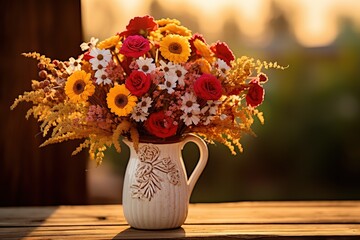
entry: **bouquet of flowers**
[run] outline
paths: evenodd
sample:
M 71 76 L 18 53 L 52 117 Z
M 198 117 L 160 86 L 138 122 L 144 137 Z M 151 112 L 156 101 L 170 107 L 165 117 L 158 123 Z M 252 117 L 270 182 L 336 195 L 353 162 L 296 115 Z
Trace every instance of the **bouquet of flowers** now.
M 84 148 L 89 148 L 90 157 L 101 163 L 106 149 L 113 145 L 117 151 L 121 151 L 119 142 L 122 136 L 132 141 L 136 150 L 140 141 L 173 141 L 190 132 L 200 136 L 210 143 L 217 141 L 226 145 L 232 153 L 236 154 L 235 147 L 242 151 L 240 141 L 243 134 L 253 134 L 251 127 L 255 116 L 263 123 L 263 114 L 256 108 L 264 101 L 264 90 L 263 85 L 268 79 L 262 68 L 285 69 L 276 63 L 260 61 L 246 56 L 235 58 L 226 43 L 219 41 L 209 45 L 201 34 L 194 34 L 175 19 L 154 20 L 150 15 L 131 19 L 125 30 L 101 42 L 94 38 L 80 45 L 83 53 L 66 61 L 52 60 L 37 53 L 27 53 L 22 55 L 38 59 L 39 80 L 32 80 L 32 91 L 26 92 L 17 98 L 11 108 L 15 108 L 19 102 L 26 101 L 34 104 L 27 113 L 26 118 L 32 115 L 41 122 L 40 129 L 47 139 L 41 146 L 73 139 L 86 139 L 72 154 L 76 154 Z

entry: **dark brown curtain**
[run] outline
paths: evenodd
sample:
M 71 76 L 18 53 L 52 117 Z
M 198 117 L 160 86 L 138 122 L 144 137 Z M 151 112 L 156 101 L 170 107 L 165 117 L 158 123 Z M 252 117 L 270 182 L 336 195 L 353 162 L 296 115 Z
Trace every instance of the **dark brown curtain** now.
M 79 54 L 81 50 L 79 46 L 82 42 L 81 9 L 80 0 L 48 1 L 16 0 L 18 1 L 4 1 L 1 5 L 1 22 L 0 37 L 1 41 L 0 64 L 0 102 L 1 106 L 0 125 L 0 205 L 4 206 L 15 205 L 47 205 L 70 204 L 86 204 L 86 151 L 71 158 L 71 153 L 76 147 L 78 142 L 68 142 L 45 147 L 40 149 L 38 147 L 44 140 L 39 133 L 38 123 L 32 118 L 27 121 L 24 117 L 30 105 L 22 103 L 12 112 L 9 108 L 16 96 L 31 88 L 31 79 L 38 79 L 37 75 L 36 60 L 29 59 L 20 55 L 24 52 L 35 51 L 46 55 L 51 58 L 64 60 Z

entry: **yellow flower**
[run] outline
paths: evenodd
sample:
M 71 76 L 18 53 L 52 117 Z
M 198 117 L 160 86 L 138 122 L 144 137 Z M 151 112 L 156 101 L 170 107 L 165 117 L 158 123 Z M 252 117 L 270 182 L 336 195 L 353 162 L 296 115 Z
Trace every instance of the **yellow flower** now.
M 124 84 L 120 85 L 117 85 L 110 89 L 108 94 L 107 95 L 107 104 L 111 111 L 112 112 L 119 116 L 126 116 L 130 113 L 131 113 L 136 104 L 137 98 L 136 96 L 131 96 L 130 91 L 126 88 Z
M 100 42 L 97 46 L 97 48 L 102 49 L 109 49 L 115 47 L 119 44 L 120 39 L 121 38 L 117 35 L 110 37 Z
M 208 61 L 203 58 L 200 58 L 198 59 L 194 62 L 200 66 L 200 69 L 202 73 L 206 73 L 210 74 L 211 72 L 211 66 Z
M 211 65 L 215 60 L 215 59 L 212 52 L 207 45 L 207 44 L 202 41 L 198 39 L 196 39 L 193 43 L 195 47 L 202 57 L 203 56 Z
M 175 63 L 183 63 L 187 61 L 190 55 L 191 50 L 188 38 L 178 35 L 170 34 L 165 37 L 164 37 L 160 43 L 160 51 L 163 57 Z
M 191 37 L 192 33 L 189 29 L 183 26 L 179 26 L 173 23 L 171 23 L 163 27 L 159 28 L 159 30 L 161 33 L 165 32 L 169 34 L 177 34 L 182 36 Z
M 82 70 L 78 70 L 80 71 L 76 71 L 71 75 L 67 78 L 67 81 L 65 87 L 65 91 L 66 95 L 70 98 L 71 101 L 76 102 L 87 101 L 88 97 L 93 95 L 95 91 L 95 87 L 91 80 L 90 81 L 91 74 L 86 72 Z
M 92 66 L 90 62 L 83 60 L 82 59 L 81 70 L 82 70 L 88 73 L 90 73 L 94 72 L 92 68 Z
M 179 20 L 175 19 L 164 18 L 162 19 L 156 21 L 156 22 L 160 28 L 161 27 L 166 26 L 168 24 L 172 23 L 178 25 L 182 24 L 181 23 Z
M 157 30 L 150 32 L 149 36 L 149 40 L 155 42 L 160 42 L 163 37 L 164 37 L 160 31 L 159 30 L 158 28 Z

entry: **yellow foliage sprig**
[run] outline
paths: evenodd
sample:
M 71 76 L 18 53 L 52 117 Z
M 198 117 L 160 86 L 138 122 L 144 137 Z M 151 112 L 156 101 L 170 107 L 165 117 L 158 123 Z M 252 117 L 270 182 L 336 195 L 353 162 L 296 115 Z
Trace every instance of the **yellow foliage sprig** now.
M 131 123 L 128 121 L 122 121 L 116 128 L 112 136 L 112 141 L 115 148 L 120 154 L 121 150 L 121 147 L 119 141 L 119 139 L 122 133 L 124 132 L 128 132 L 131 126 Z
M 38 90 L 29 92 L 24 92 L 24 94 L 17 97 L 14 102 L 10 107 L 11 111 L 12 110 L 17 107 L 17 105 L 21 102 L 31 102 L 34 104 L 36 104 L 43 103 L 45 98 L 45 93 L 42 88 Z
M 284 66 L 280 65 L 276 62 L 270 62 L 258 60 L 256 61 L 256 65 L 255 70 L 256 68 L 258 74 L 259 73 L 262 71 L 262 68 L 269 69 L 275 69 L 284 70 L 288 68 L 290 66 Z
M 51 63 L 51 59 L 47 57 L 36 52 L 30 52 L 28 53 L 22 53 L 22 55 L 26 57 L 35 59 L 39 61 L 39 62 L 44 64 L 48 70 L 50 70 L 54 69 L 55 65 L 56 64 Z

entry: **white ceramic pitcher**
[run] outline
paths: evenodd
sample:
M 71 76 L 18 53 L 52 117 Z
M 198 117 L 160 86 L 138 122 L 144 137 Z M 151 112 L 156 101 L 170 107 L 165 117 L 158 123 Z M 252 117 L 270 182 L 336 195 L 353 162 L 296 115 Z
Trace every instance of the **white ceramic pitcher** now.
M 180 227 L 184 223 L 187 216 L 190 196 L 195 185 L 199 177 L 206 165 L 208 157 L 208 149 L 206 143 L 200 138 L 195 135 L 189 134 L 184 137 L 181 141 L 173 143 L 162 143 L 158 144 L 148 143 L 140 143 L 138 153 L 134 150 L 132 142 L 124 141 L 130 148 L 130 157 L 125 174 L 123 193 L 123 205 L 124 215 L 127 221 L 132 227 L 140 229 L 167 229 Z M 194 142 L 198 147 L 200 151 L 200 157 L 196 167 L 188 180 L 182 157 L 182 149 L 187 142 Z

